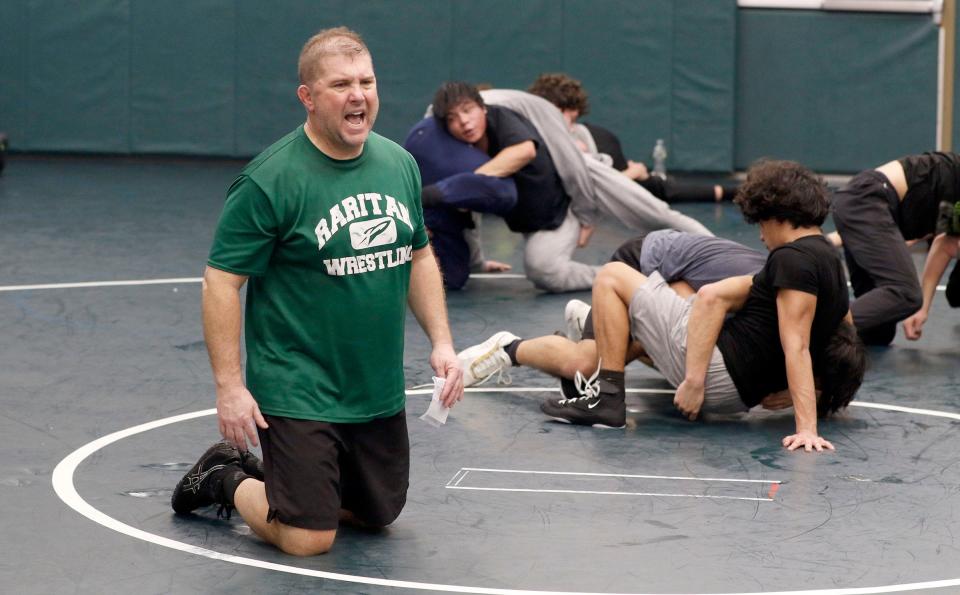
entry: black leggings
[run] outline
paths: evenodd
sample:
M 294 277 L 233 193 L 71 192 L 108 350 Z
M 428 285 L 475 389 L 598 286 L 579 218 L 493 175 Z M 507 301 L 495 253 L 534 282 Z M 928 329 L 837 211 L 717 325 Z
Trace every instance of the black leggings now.
M 863 341 L 868 344 L 881 345 L 889 344 L 895 336 L 897 323 L 917 311 L 922 304 L 922 294 L 916 270 L 895 218 L 899 201 L 896 192 L 882 173 L 869 169 L 857 175 L 842 189 L 834 194 L 832 205 L 834 221 L 841 237 L 851 282 L 856 298 L 850 306 L 854 322 Z
M 673 178 L 662 179 L 657 176 L 651 175 L 645 180 L 638 183 L 658 198 L 668 203 L 703 202 L 713 202 L 717 200 L 713 189 L 716 184 L 699 182 L 686 182 L 677 180 Z M 732 200 L 736 190 L 736 185 L 721 185 L 723 189 L 722 200 Z

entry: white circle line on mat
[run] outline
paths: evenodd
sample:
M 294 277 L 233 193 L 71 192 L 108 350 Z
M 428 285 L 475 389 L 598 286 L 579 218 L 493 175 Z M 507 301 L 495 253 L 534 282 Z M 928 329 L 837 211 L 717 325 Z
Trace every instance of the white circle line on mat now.
M 144 531 L 117 520 L 93 507 L 78 494 L 73 480 L 76 469 L 88 457 L 106 446 L 131 436 L 168 425 L 216 414 L 216 409 L 208 409 L 156 420 L 114 432 L 81 446 L 58 463 L 52 475 L 52 485 L 59 498 L 78 513 L 107 528 L 122 534 L 167 548 L 212 559 L 250 567 L 324 579 L 375 586 L 449 592 L 514 595 L 657 595 L 638 593 L 628 594 L 504 589 L 398 580 L 327 572 L 218 552 Z M 960 586 L 960 578 L 942 580 L 867 587 L 777 591 L 762 591 L 715 594 L 720 595 L 862 595 L 925 590 Z M 960 414 L 931 410 L 865 402 L 852 402 L 852 406 L 945 418 L 959 420 Z M 408 390 L 407 394 L 430 394 L 432 389 Z M 715 595 L 709 593 L 689 595 Z

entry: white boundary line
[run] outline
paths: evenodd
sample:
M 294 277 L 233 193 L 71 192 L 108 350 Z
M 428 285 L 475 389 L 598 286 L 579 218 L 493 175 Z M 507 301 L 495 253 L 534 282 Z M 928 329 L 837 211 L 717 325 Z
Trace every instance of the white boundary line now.
M 175 278 L 144 280 L 130 280 L 65 283 L 24 285 L 0 286 L 0 292 L 23 291 L 51 289 L 91 288 L 102 287 L 135 286 L 150 285 L 173 284 L 200 283 L 203 279 L 198 277 L 196 278 Z
M 157 420 L 115 432 L 95 440 L 73 451 L 58 464 L 52 473 L 52 485 L 59 498 L 76 512 L 105 527 L 125 535 L 164 547 L 187 553 L 250 567 L 339 581 L 380 586 L 446 592 L 515 595 L 629 595 L 622 594 L 499 589 L 383 579 L 313 570 L 300 567 L 268 562 L 214 551 L 146 532 L 121 522 L 92 507 L 77 493 L 73 480 L 76 469 L 89 456 L 108 445 L 130 436 L 178 422 L 215 414 L 216 409 L 208 409 Z M 944 580 L 869 587 L 711 594 L 703 593 L 694 595 L 865 595 L 925 590 L 960 586 L 960 578 Z M 960 414 L 872 403 L 854 402 L 857 406 L 955 419 L 960 419 Z M 421 393 L 408 390 L 408 394 L 427 394 L 426 390 Z M 658 595 L 637 593 L 632 595 Z
M 482 468 L 475 468 L 465 467 L 460 470 L 499 473 L 532 474 L 578 476 L 601 477 L 611 477 L 633 479 L 683 480 L 692 481 L 729 482 L 748 483 L 781 484 L 781 480 L 765 480 L 730 478 L 706 478 L 683 476 L 667 476 L 649 475 L 582 472 L 560 471 L 525 470 Z
M 631 479 L 642 479 L 742 483 L 781 484 L 780 480 L 762 480 L 731 478 L 704 478 L 684 476 L 667 476 L 560 471 L 524 470 L 484 468 L 467 468 L 459 469 L 445 487 L 451 489 L 512 492 L 577 494 L 596 495 L 646 496 L 655 497 L 685 497 L 707 499 L 740 500 L 772 502 L 771 498 L 725 496 L 694 494 L 669 493 L 627 492 L 540 488 L 513 488 L 460 486 L 462 481 L 470 471 L 496 473 L 575 476 L 588 477 L 609 477 Z M 456 482 L 452 481 L 463 472 L 463 474 Z
M 473 387 L 464 389 L 465 392 L 478 394 L 487 393 L 522 393 L 545 392 L 557 392 L 561 389 L 557 386 L 541 387 L 492 387 Z M 660 394 L 671 395 L 675 394 L 675 389 L 641 388 L 625 388 L 626 393 L 641 394 Z M 411 389 L 407 389 L 406 394 L 411 395 L 432 394 L 433 390 L 432 385 L 418 385 Z M 423 388 L 428 386 L 431 388 Z
M 522 274 L 512 273 L 472 273 L 468 276 L 472 279 L 511 279 L 513 280 L 526 279 L 526 276 Z
M 737 500 L 772 502 L 770 498 L 725 496 L 692 494 L 637 492 L 593 491 L 579 490 L 549 489 L 517 488 L 477 487 L 452 485 L 446 485 L 447 489 L 508 492 L 545 493 L 600 495 L 633 496 L 666 497 L 708 499 Z
M 0 292 L 28 291 L 50 289 L 94 288 L 103 287 L 117 287 L 174 284 L 200 283 L 203 279 L 199 276 L 189 278 L 177 278 L 134 280 L 104 281 L 21 285 L 0 286 Z M 525 279 L 525 275 L 502 273 L 480 273 L 471 274 L 471 278 L 490 279 Z M 945 291 L 946 285 L 937 285 L 936 291 Z

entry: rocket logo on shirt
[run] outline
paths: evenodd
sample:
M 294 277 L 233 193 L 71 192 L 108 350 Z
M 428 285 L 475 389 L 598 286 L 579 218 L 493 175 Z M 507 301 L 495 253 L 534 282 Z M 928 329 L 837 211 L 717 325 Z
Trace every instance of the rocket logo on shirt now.
M 413 231 L 408 208 L 391 196 L 374 193 L 361 193 L 354 196 L 346 197 L 329 209 L 329 216 L 320 219 L 314 230 L 318 243 L 318 249 L 322 251 L 329 240 L 340 231 L 347 230 L 352 248 L 356 251 L 395 244 L 398 239 L 397 220 Z M 385 250 L 322 260 L 329 275 L 338 276 L 360 274 L 399 266 L 412 260 L 412 246 L 406 245 Z M 374 219 L 356 220 L 371 215 L 381 215 Z
M 351 246 L 356 250 L 390 244 L 394 243 L 397 238 L 397 233 L 395 221 L 390 217 L 354 223 L 350 225 Z

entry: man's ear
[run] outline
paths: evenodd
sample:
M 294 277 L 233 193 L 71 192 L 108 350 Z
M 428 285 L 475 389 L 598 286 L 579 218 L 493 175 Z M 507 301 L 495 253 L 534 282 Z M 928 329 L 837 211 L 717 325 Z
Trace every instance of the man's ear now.
M 297 94 L 298 98 L 307 110 L 308 111 L 312 112 L 314 107 L 312 98 L 310 93 L 310 89 L 305 85 L 301 84 L 297 89 Z

